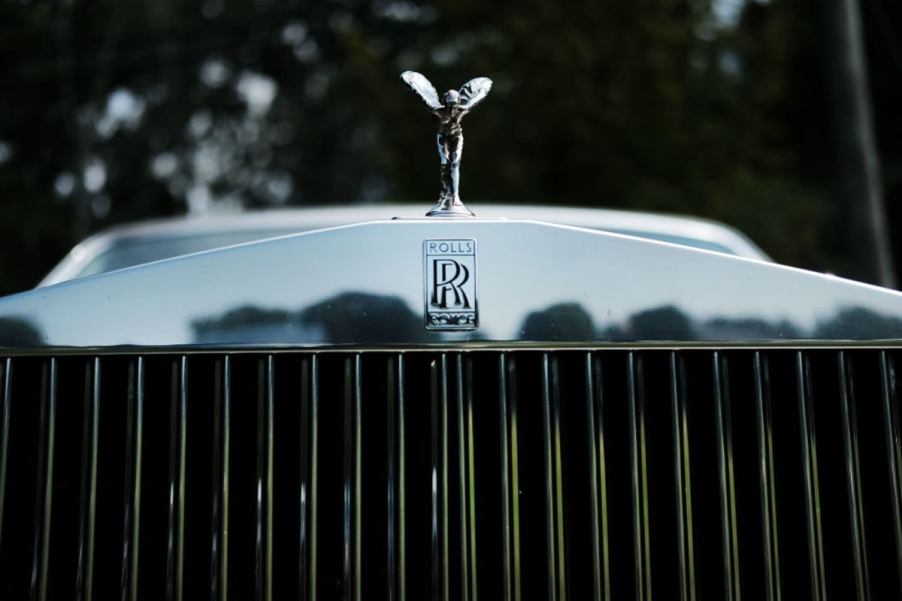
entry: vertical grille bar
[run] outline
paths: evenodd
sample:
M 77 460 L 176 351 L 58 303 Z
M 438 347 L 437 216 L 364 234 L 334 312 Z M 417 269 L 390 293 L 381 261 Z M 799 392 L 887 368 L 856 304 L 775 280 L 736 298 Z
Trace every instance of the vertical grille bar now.
M 716 432 L 721 495 L 721 516 L 723 532 L 723 548 L 725 591 L 725 599 L 731 601 L 741 596 L 738 550 L 738 534 L 736 522 L 736 506 L 733 449 L 728 366 L 726 361 L 718 351 L 713 356 L 714 392 L 716 419 Z
M 79 529 L 76 582 L 76 600 L 81 601 L 90 601 L 93 597 L 93 573 L 97 480 L 101 364 L 99 356 L 95 358 L 86 365 L 86 380 L 82 435 Z
M 433 361 L 430 368 L 431 374 L 432 486 L 432 553 L 433 599 L 437 601 L 446 601 L 449 597 L 449 581 L 448 518 L 447 514 L 448 502 L 448 419 L 447 410 L 448 404 L 447 355 L 443 353 L 438 362 Z
M 882 351 L 879 358 L 880 368 L 885 441 L 886 445 L 890 486 L 892 494 L 893 524 L 896 547 L 896 566 L 902 566 L 902 432 L 900 426 L 897 405 L 895 367 L 893 359 L 887 356 L 886 352 Z M 898 569 L 897 573 L 902 589 L 902 569 Z
M 398 578 L 399 582 L 398 595 L 398 601 L 406 601 L 407 572 L 406 567 L 406 500 L 407 496 L 406 481 L 406 401 L 404 383 L 405 369 L 403 355 L 399 355 L 397 363 L 397 375 L 398 429 L 397 433 L 398 437 L 398 482 L 397 497 L 399 513 L 398 518 Z
M 272 601 L 272 505 L 273 483 L 273 448 L 274 426 L 273 420 L 274 400 L 274 357 L 269 355 L 260 364 L 258 399 L 257 481 L 256 534 L 256 598 L 260 601 Z
M 810 382 L 810 367 L 808 359 L 801 350 L 796 353 L 796 364 L 797 386 L 799 402 L 801 438 L 806 504 L 806 513 L 812 598 L 817 601 L 826 599 L 825 577 L 823 553 L 823 537 L 820 518 L 821 512 L 817 464 L 817 455 Z
M 311 424 L 310 455 L 310 553 L 310 599 L 314 601 L 317 597 L 317 531 L 318 527 L 317 510 L 319 501 L 318 480 L 318 456 L 319 408 L 319 397 L 320 380 L 318 355 L 314 355 L 311 360 L 310 418 Z
M 38 464 L 40 472 L 37 483 L 33 557 L 31 580 L 31 597 L 40 601 L 46 599 L 48 581 L 50 530 L 51 525 L 56 411 L 57 393 L 57 359 L 52 358 L 44 369 L 42 387 L 42 403 L 40 417 Z
M 589 482 L 591 502 L 590 517 L 592 533 L 593 599 L 597 601 L 607 600 L 611 598 L 609 567 L 609 550 L 607 504 L 607 492 L 604 431 L 601 362 L 588 351 L 585 356 L 588 449 L 589 467 Z
M 360 368 L 362 356 L 358 353 L 347 359 L 345 364 L 344 467 L 344 599 L 348 601 L 359 601 L 361 597 L 361 440 L 362 429 L 361 406 L 362 389 Z
M 469 511 L 466 449 L 467 441 L 464 416 L 464 398 L 465 394 L 464 385 L 464 363 L 462 354 L 458 353 L 455 357 L 455 377 L 457 442 L 458 508 L 458 523 L 460 543 L 459 547 L 460 575 L 460 600 L 468 601 L 470 597 L 469 556 L 469 546 L 468 542 L 469 532 Z
M 406 601 L 405 512 L 405 428 L 404 355 L 399 353 L 388 364 L 388 427 L 387 436 L 388 466 L 388 542 L 388 589 L 387 593 L 389 601 Z
M 135 601 L 137 596 L 140 520 L 140 500 L 142 453 L 144 388 L 144 357 L 138 357 L 136 361 L 129 366 L 129 374 L 126 433 L 125 504 L 122 549 L 122 559 L 121 596 L 123 600 Z
M 503 548 L 502 557 L 504 601 L 520 601 L 519 520 L 519 505 L 517 408 L 516 392 L 513 375 L 515 371 L 514 357 L 509 359 L 507 353 L 500 353 L 498 364 L 501 450 L 502 523 Z
M 211 601 L 226 601 L 228 594 L 227 584 L 228 552 L 230 429 L 231 399 L 231 357 L 227 355 L 215 365 L 214 423 L 213 442 L 214 451 L 212 515 L 211 584 Z
M 695 600 L 695 575 L 690 468 L 690 456 L 685 379 L 685 369 L 682 357 L 678 356 L 676 352 L 670 352 L 669 359 L 670 391 L 672 408 L 674 455 L 675 492 L 677 519 L 677 533 L 680 597 L 683 601 Z
M 846 478 L 852 535 L 852 545 L 856 584 L 856 592 L 859 600 L 869 599 L 869 590 L 863 509 L 862 505 L 860 467 L 855 399 L 852 367 L 845 352 L 841 351 L 837 354 L 840 382 L 840 397 L 842 418 L 843 440 L 846 468 Z
M 562 499 L 563 501 L 562 464 L 560 438 L 560 408 L 558 367 L 556 358 L 552 359 L 547 352 L 542 355 L 542 385 L 545 464 L 545 479 L 547 523 L 549 598 L 554 601 L 566 599 L 566 581 Z
M 300 423 L 300 471 L 299 574 L 299 587 L 301 599 L 316 599 L 315 533 L 316 513 L 315 509 L 316 497 L 316 437 L 318 414 L 318 356 L 314 353 L 309 360 L 304 360 L 302 364 L 301 386 L 302 386 Z
M 628 356 L 628 391 L 629 413 L 630 455 L 633 504 L 634 556 L 636 596 L 637 601 L 651 600 L 651 580 L 650 563 L 647 468 L 645 430 L 644 386 L 641 360 L 633 351 Z
M 183 594 L 183 569 L 186 457 L 187 388 L 188 368 L 187 356 L 183 356 L 177 361 L 173 361 L 172 369 L 173 377 L 173 387 L 170 406 L 169 498 L 167 550 L 167 585 L 166 594 L 168 600 L 181 601 Z
M 3 381 L 2 396 L 0 400 L 0 431 L 0 544 L 2 544 L 5 493 L 7 480 L 7 464 L 9 440 L 12 374 L 12 358 L 6 358 L 2 370 Z
M 398 396 L 398 382 L 396 378 L 397 365 L 400 358 L 396 357 L 389 361 L 387 372 L 387 385 L 388 391 L 386 429 L 386 466 L 387 486 L 386 490 L 387 500 L 387 549 L 386 565 L 387 569 L 387 598 L 392 601 L 398 596 L 397 538 L 397 479 L 396 456 L 397 439 L 396 426 L 396 400 Z
M 457 354 L 456 359 L 457 426 L 458 440 L 459 511 L 461 586 L 460 598 L 464 601 L 476 598 L 475 549 L 473 481 L 472 400 L 472 391 L 469 361 L 465 361 L 462 354 Z
M 466 456 L 468 477 L 469 519 L 468 518 L 471 592 L 471 600 L 476 601 L 478 588 L 476 542 L 476 520 L 475 467 L 474 420 L 474 409 L 473 405 L 474 401 L 472 358 L 468 357 L 466 363 L 465 383 L 466 387 L 466 409 L 465 414 L 467 437 L 467 452 Z
M 761 515 L 764 540 L 764 552 L 766 591 L 768 601 L 779 601 L 781 597 L 777 512 L 777 501 L 775 485 L 774 453 L 773 442 L 773 419 L 771 407 L 769 371 L 767 361 L 758 350 L 754 355 L 754 387 L 756 406 L 757 427 L 756 432 L 757 438 L 761 501 Z

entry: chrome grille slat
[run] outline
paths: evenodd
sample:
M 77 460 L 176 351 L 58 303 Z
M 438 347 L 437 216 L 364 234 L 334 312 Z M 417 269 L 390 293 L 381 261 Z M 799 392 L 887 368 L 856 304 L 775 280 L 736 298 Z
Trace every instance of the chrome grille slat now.
M 406 537 L 405 508 L 406 491 L 405 484 L 405 395 L 404 378 L 405 372 L 404 355 L 399 353 L 392 358 L 388 366 L 387 464 L 387 512 L 387 547 L 388 587 L 387 594 L 389 601 L 404 601 L 406 597 L 406 552 L 405 541 Z
M 443 354 L 431 363 L 431 398 L 432 508 L 432 599 L 440 601 L 446 601 L 450 595 L 448 504 L 448 384 L 447 378 L 448 364 L 447 355 Z
M 609 568 L 609 548 L 604 431 L 604 421 L 602 413 L 603 399 L 601 387 L 602 371 L 600 359 L 591 352 L 585 354 L 587 439 L 589 462 L 590 517 L 593 543 L 592 548 L 594 600 L 611 599 L 611 590 Z
M 186 458 L 188 375 L 188 361 L 186 355 L 172 362 L 172 384 L 170 412 L 169 453 L 169 496 L 170 502 L 168 514 L 167 553 L 167 573 L 166 594 L 168 600 L 182 601 L 183 595 L 184 554 L 185 492 Z
M 126 431 L 124 457 L 126 458 L 125 487 L 125 510 L 123 516 L 122 567 L 120 588 L 122 599 L 137 600 L 138 581 L 141 492 L 141 481 L 144 395 L 144 358 L 139 356 L 129 365 L 129 380 L 127 398 Z
M 216 363 L 214 371 L 213 443 L 212 472 L 211 488 L 212 492 L 211 525 L 212 536 L 211 541 L 210 587 L 211 601 L 223 601 L 227 600 L 228 582 L 227 573 L 228 561 L 229 486 L 231 393 L 231 357 L 227 355 Z
M 272 560 L 273 546 L 272 523 L 273 471 L 273 447 L 274 427 L 273 423 L 274 403 L 274 359 L 271 354 L 260 360 L 259 369 L 257 401 L 258 405 L 257 421 L 256 522 L 256 559 L 255 563 L 256 597 L 259 601 L 270 601 L 272 597 Z
M 809 560 L 812 598 L 818 601 L 826 598 L 826 589 L 823 544 L 823 533 L 821 523 L 821 510 L 816 441 L 812 404 L 810 362 L 803 351 L 797 351 L 796 356 L 797 381 L 804 477 L 803 483 L 805 488 Z
M 547 548 L 547 558 L 549 589 L 548 598 L 557 601 L 566 600 L 566 580 L 562 496 L 562 465 L 560 441 L 560 407 L 559 376 L 556 362 L 546 352 L 542 356 L 541 379 L 544 435 Z
M 501 515 L 503 595 L 505 601 L 519 601 L 521 597 L 520 588 L 519 534 L 518 469 L 517 400 L 513 375 L 515 371 L 514 358 L 502 352 L 498 359 L 500 445 L 502 510 Z
M 631 477 L 632 481 L 633 511 L 633 540 L 635 575 L 636 599 L 640 601 L 651 600 L 652 575 L 650 569 L 650 548 L 647 471 L 647 459 L 645 433 L 645 405 L 643 372 L 640 358 L 633 352 L 629 352 L 627 360 L 627 379 Z
M 852 367 L 849 363 L 846 353 L 841 351 L 837 356 L 839 379 L 844 453 L 846 464 L 846 480 L 849 504 L 850 521 L 852 533 L 852 546 L 857 599 L 862 600 L 869 599 L 868 566 L 864 527 L 861 487 L 861 470 L 859 457 L 858 436 Z
M 310 509 L 309 513 L 310 521 L 310 598 L 315 599 L 317 595 L 317 562 L 318 558 L 317 535 L 317 510 L 319 503 L 318 476 L 319 436 L 319 385 L 320 379 L 318 358 L 315 354 L 310 361 L 311 378 L 310 401 L 310 426 L 311 430 L 310 443 Z
M 473 413 L 472 366 L 469 358 L 465 359 L 462 353 L 455 357 L 456 375 L 456 397 L 458 464 L 459 522 L 460 574 L 460 599 L 467 601 L 477 598 L 477 580 L 475 538 L 474 458 L 473 435 Z
M 93 597 L 93 571 L 97 492 L 97 472 L 100 405 L 101 359 L 96 357 L 86 363 L 86 370 L 82 432 L 79 527 L 75 593 L 75 598 L 79 601 L 90 601 Z
M 314 483 L 316 466 L 316 415 L 318 399 L 318 370 L 317 355 L 303 360 L 301 368 L 301 405 L 299 446 L 300 454 L 300 474 L 299 569 L 299 586 L 301 599 L 316 599 L 315 574 L 315 487 Z
M 755 404 L 756 408 L 756 428 L 761 496 L 761 518 L 764 543 L 764 550 L 766 594 L 768 601 L 778 601 L 781 597 L 778 523 L 775 478 L 773 432 L 773 413 L 771 407 L 770 382 L 767 360 L 761 356 L 761 352 L 755 352 L 753 359 Z
M 49 364 L 44 366 L 42 380 L 42 399 L 38 445 L 38 463 L 40 472 L 37 481 L 34 539 L 31 580 L 31 598 L 40 601 L 47 599 L 49 545 L 52 511 L 52 502 L 57 396 L 57 359 L 49 359 Z
M 2 371 L 2 398 L 0 398 L 0 430 L 0 545 L 2 545 L 3 537 L 3 522 L 6 491 L 8 450 L 10 431 L 10 409 L 12 398 L 11 394 L 12 380 L 12 359 L 8 357 L 0 367 Z
M 0 515 L 0 599 L 184 598 L 333 599 L 558 599 L 678 596 L 682 599 L 802 599 L 896 597 L 902 592 L 902 444 L 893 350 L 757 350 L 635 349 L 617 350 L 318 352 L 39 357 L 0 357 L 0 486 L 5 487 Z
M 677 547 L 679 571 L 680 597 L 683 601 L 695 599 L 695 562 L 694 557 L 690 457 L 688 422 L 686 403 L 685 372 L 682 358 L 675 352 L 671 352 L 669 358 L 669 374 L 673 424 L 674 469 L 677 506 Z
M 883 413 L 888 475 L 890 485 L 896 557 L 897 565 L 902 566 L 902 432 L 900 426 L 894 362 L 885 350 L 879 356 L 881 400 Z M 897 575 L 902 591 L 902 568 Z
M 361 599 L 361 505 L 362 501 L 361 480 L 362 391 L 361 380 L 361 355 L 357 353 L 345 360 L 344 453 L 344 557 L 343 576 L 344 598 L 350 601 Z
M 721 516 L 723 539 L 723 552 L 725 587 L 724 598 L 731 601 L 741 596 L 741 587 L 738 550 L 739 546 L 736 512 L 736 497 L 730 404 L 729 376 L 728 365 L 719 352 L 715 352 L 713 356 L 714 392 L 716 419 L 716 429 L 721 497 Z

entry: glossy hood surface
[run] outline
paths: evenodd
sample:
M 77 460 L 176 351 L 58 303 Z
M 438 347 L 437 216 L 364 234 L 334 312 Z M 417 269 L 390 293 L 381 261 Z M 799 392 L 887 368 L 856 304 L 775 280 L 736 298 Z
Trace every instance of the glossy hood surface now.
M 531 221 L 475 219 L 412 219 L 372 222 L 287 236 L 178 258 L 50 286 L 0 299 L 0 346 L 22 351 L 70 348 L 89 349 L 130 346 L 148 348 L 329 347 L 333 345 L 367 347 L 560 345 L 699 344 L 770 344 L 897 343 L 902 340 L 902 293 L 774 264 L 609 233 Z M 426 328 L 424 308 L 436 285 L 427 267 L 424 241 L 474 241 L 475 255 L 465 272 L 473 277 L 472 302 L 479 315 L 474 328 L 458 331 Z

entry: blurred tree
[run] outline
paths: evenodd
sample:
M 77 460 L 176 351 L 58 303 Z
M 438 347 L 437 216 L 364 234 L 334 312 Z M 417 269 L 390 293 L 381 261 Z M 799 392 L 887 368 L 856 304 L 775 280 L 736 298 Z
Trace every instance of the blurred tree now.
M 721 0 L 645 0 L 639 3 L 538 0 L 488 4 L 471 0 L 345 0 L 318 4 L 272 0 L 204 0 L 200 3 L 126 3 L 107 0 L 0 4 L 0 191 L 0 293 L 31 287 L 82 235 L 114 223 L 147 217 L 248 207 L 409 200 L 428 208 L 437 192 L 438 169 L 430 117 L 396 79 L 402 69 L 420 69 L 444 89 L 477 75 L 491 76 L 497 84 L 468 127 L 462 189 L 466 200 L 605 206 L 696 214 L 724 220 L 747 232 L 780 261 L 855 274 L 830 230 L 839 224 L 829 182 L 829 114 L 823 104 L 827 77 L 814 48 L 821 32 L 811 21 L 817 1 L 726 3 L 737 9 L 725 17 Z
M 856 264 L 866 279 L 884 286 L 895 287 L 896 281 L 886 222 L 880 162 L 875 137 L 860 10 L 858 0 L 832 0 L 826 4 L 829 15 L 828 23 L 829 55 L 833 76 L 830 98 L 833 111 L 835 138 L 837 142 L 838 186 L 842 200 L 843 214 L 848 224 L 846 232 Z
M 902 3 L 892 0 L 861 0 L 861 4 L 871 97 L 873 104 L 875 132 L 882 170 L 882 182 L 891 241 L 894 245 L 895 263 L 898 277 L 902 268 L 902 238 L 899 234 L 902 221 L 902 109 L 902 18 Z

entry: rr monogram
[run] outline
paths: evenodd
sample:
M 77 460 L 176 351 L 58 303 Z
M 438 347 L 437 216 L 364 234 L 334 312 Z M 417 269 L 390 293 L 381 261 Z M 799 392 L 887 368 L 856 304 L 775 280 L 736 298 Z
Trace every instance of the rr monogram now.
M 472 330 L 478 327 L 476 284 L 476 241 L 472 239 L 454 240 L 425 240 L 423 244 L 424 266 L 424 298 L 425 308 L 424 319 L 426 328 L 432 330 Z
M 444 309 L 450 308 L 449 297 L 453 294 L 453 305 L 457 307 L 470 308 L 470 301 L 463 287 L 469 281 L 469 270 L 455 259 L 438 259 L 433 261 L 433 290 L 431 302 L 434 306 Z

